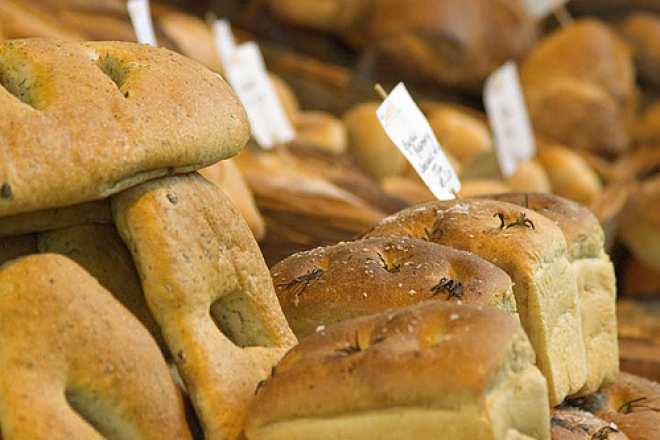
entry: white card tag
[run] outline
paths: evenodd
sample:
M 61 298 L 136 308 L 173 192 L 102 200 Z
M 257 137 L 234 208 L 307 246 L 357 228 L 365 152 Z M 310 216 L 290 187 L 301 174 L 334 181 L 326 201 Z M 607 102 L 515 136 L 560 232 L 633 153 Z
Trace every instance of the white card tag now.
M 259 48 L 256 43 L 249 41 L 236 46 L 229 60 L 228 64 L 224 66 L 225 76 L 245 108 L 252 127 L 252 134 L 259 145 L 267 149 L 291 141 L 295 136 L 295 131 L 291 125 L 269 77 Z
M 434 195 L 441 200 L 446 200 L 455 198 L 461 187 L 460 181 L 443 151 L 426 118 L 416 104 L 403 84 L 399 83 L 384 100 L 377 110 L 377 116 L 386 133 L 411 164 Z
M 229 64 L 233 53 L 236 47 L 235 41 L 229 21 L 225 19 L 218 19 L 213 21 L 212 28 L 212 34 L 214 39 L 214 43 L 222 63 L 224 67 Z
M 539 21 L 542 20 L 555 11 L 563 7 L 569 0 L 525 0 L 526 5 L 529 13 L 532 17 Z
M 535 156 L 536 152 L 533 134 L 515 62 L 509 61 L 489 76 L 485 83 L 484 90 L 484 103 L 489 122 L 493 132 L 500 169 L 504 177 L 510 177 L 516 170 L 519 163 Z
M 128 12 L 134 29 L 135 31 L 138 43 L 147 44 L 157 47 L 157 43 L 153 26 L 150 9 L 149 2 L 148 0 L 128 0 L 127 5 Z

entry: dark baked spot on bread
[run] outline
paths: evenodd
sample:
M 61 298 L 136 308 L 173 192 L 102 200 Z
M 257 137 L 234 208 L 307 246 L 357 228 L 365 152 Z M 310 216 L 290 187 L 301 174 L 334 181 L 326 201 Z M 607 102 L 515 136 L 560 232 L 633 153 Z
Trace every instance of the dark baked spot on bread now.
M 645 396 L 642 396 L 637 398 L 629 400 L 621 405 L 616 411 L 623 414 L 629 414 L 638 410 L 660 412 L 660 405 L 654 406 L 650 399 Z
M 172 193 L 168 193 L 167 196 L 168 201 L 173 205 L 175 205 L 178 203 L 178 199 L 177 195 Z
M 432 296 L 436 296 L 446 292 L 447 295 L 447 299 L 455 298 L 461 300 L 463 296 L 464 290 L 464 284 L 459 280 L 442 277 L 438 283 L 430 289 L 433 293 Z
M 12 191 L 11 187 L 9 183 L 5 182 L 0 187 L 0 198 L 7 199 L 12 197 Z

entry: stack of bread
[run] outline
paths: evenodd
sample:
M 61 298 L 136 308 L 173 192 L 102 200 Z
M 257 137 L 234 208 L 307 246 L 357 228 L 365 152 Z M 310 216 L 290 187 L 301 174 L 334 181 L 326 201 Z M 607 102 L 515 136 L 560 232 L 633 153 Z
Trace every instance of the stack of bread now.
M 0 428 L 5 438 L 189 438 L 197 421 L 206 438 L 238 438 L 253 390 L 296 340 L 279 307 L 263 256 L 249 227 L 222 190 L 195 171 L 237 154 L 249 138 L 249 124 L 242 104 L 221 77 L 199 63 L 168 50 L 127 42 L 97 42 L 71 43 L 48 38 L 6 40 L 0 47 L 0 100 L 5 111 L 0 122 L 0 144 L 4 146 L 0 169 L 0 227 L 2 239 L 0 278 L 3 352 L 0 358 L 5 373 L 1 393 Z M 184 396 L 196 415 L 185 413 Z
M 551 438 L 561 438 L 563 431 L 601 435 L 618 432 L 622 438 L 654 438 L 660 418 L 651 410 L 639 424 L 626 415 L 657 407 L 657 384 L 635 375 L 619 372 L 615 270 L 605 247 L 604 231 L 594 214 L 581 204 L 548 193 L 508 193 L 432 202 L 407 208 L 384 219 L 358 239 L 294 254 L 270 268 L 282 311 L 301 342 L 282 359 L 268 380 L 261 385 L 248 413 L 246 432 L 248 438 L 365 438 L 375 432 L 377 438 L 412 438 L 436 435 L 446 438 Z M 514 359 L 503 333 L 477 341 L 479 331 L 489 328 L 487 322 L 502 319 L 522 334 Z M 439 357 L 433 374 L 424 362 L 437 352 Z M 523 346 L 533 355 L 523 362 L 520 357 Z M 516 386 L 522 373 L 526 385 Z M 492 316 L 481 323 L 482 312 Z M 294 389 L 296 397 L 296 404 L 289 397 Z M 433 322 L 426 314 L 439 314 Z M 339 376 L 347 383 L 338 386 Z
M 0 1 L 0 38 L 38 36 L 59 38 L 6 41 L 0 51 L 0 98 L 9 112 L 0 121 L 0 144 L 5 146 L 0 168 L 0 273 L 4 384 L 0 390 L 0 430 L 3 437 L 41 438 L 48 428 L 67 438 L 438 438 L 657 438 L 659 398 L 660 369 L 658 219 L 653 209 L 660 187 L 657 118 L 658 12 L 651 3 L 610 0 L 618 12 L 604 16 L 594 2 L 573 0 L 568 7 L 580 13 L 572 24 L 534 23 L 519 0 L 419 1 L 362 0 L 234 2 L 236 39 L 260 38 L 274 87 L 295 130 L 296 140 L 265 151 L 250 138 L 245 110 L 218 75 L 223 71 L 207 21 L 163 2 L 151 2 L 158 42 L 170 50 L 88 40 L 135 40 L 124 0 Z M 402 79 L 409 86 L 463 184 L 458 199 L 438 202 L 386 135 L 376 117 L 375 80 L 387 88 Z M 482 105 L 475 100 L 487 76 L 507 59 L 517 59 L 536 140 L 536 155 L 506 178 L 499 171 L 493 136 Z M 295 40 L 309 51 L 303 56 L 281 52 L 279 44 Z M 308 58 L 315 48 L 343 65 Z M 35 408 L 51 422 L 25 424 Z

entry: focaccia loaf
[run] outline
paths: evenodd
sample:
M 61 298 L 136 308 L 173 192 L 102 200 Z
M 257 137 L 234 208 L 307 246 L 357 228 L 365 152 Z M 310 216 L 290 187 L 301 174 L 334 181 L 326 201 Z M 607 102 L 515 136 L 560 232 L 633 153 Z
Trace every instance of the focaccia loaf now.
M 236 154 L 249 138 L 249 124 L 243 107 L 226 82 L 209 69 L 170 50 L 126 42 L 99 42 L 71 43 L 45 38 L 6 40 L 0 47 L 0 107 L 4 110 L 0 122 L 0 216 L 4 216 L 64 206 L 104 198 L 141 182 L 157 177 L 197 169 Z

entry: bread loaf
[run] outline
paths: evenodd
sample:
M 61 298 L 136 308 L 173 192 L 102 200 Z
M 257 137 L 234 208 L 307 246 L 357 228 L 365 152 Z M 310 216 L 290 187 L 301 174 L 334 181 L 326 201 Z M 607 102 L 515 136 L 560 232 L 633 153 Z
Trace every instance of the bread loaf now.
M 554 31 L 539 42 L 520 64 L 520 76 L 532 125 L 537 134 L 553 142 L 610 156 L 620 155 L 629 149 L 629 132 L 635 116 L 639 97 L 636 87 L 634 62 L 629 47 L 615 31 L 601 21 L 587 18 L 575 21 L 572 25 Z
M 113 438 L 151 438 L 192 439 L 186 420 L 182 398 L 158 347 L 145 328 L 90 275 L 70 259 L 59 254 L 39 254 L 16 259 L 4 264 L 0 270 L 0 337 L 3 353 L 1 360 L 3 379 L 0 383 L 0 422 L 4 438 L 81 438 L 90 439 Z
M 236 154 L 244 145 L 249 135 L 249 124 L 244 110 L 237 97 L 220 77 L 196 62 L 165 49 L 125 42 L 68 43 L 50 39 L 7 40 L 0 47 L 0 104 L 5 110 L 0 126 L 0 140 L 8 153 L 0 165 L 0 216 L 4 216 L 71 205 L 103 198 L 151 178 L 200 168 Z M 45 144 L 48 149 L 48 161 L 43 161 Z
M 147 303 L 161 329 L 165 341 L 184 383 L 207 439 L 232 439 L 241 435 L 247 405 L 258 382 L 265 377 L 281 356 L 296 340 L 279 308 L 268 270 L 251 231 L 234 206 L 216 186 L 195 172 L 150 181 L 119 193 L 111 199 L 116 228 L 130 250 L 140 277 Z
M 427 301 L 413 306 L 346 321 L 331 326 L 303 340 L 284 357 L 268 380 L 259 387 L 249 410 L 245 432 L 247 438 L 264 440 L 300 438 L 329 439 L 410 439 L 433 438 L 470 439 L 549 439 L 549 413 L 546 382 L 534 364 L 534 353 L 518 321 L 509 314 L 491 307 L 435 301 Z
M 579 392 L 585 383 L 587 371 L 586 358 L 578 299 L 577 278 L 569 258 L 566 240 L 561 230 L 553 221 L 530 209 L 505 202 L 476 198 L 466 198 L 424 205 L 416 211 L 412 208 L 404 212 L 402 218 L 393 215 L 364 235 L 391 236 L 410 235 L 411 230 L 427 235 L 428 240 L 478 255 L 505 270 L 514 282 L 514 293 L 521 321 L 536 352 L 538 366 L 548 381 L 550 405 L 558 404 L 567 396 Z M 399 227 L 415 218 L 421 220 L 419 225 Z
M 505 272 L 494 265 L 474 255 L 422 240 L 406 238 L 374 238 L 346 242 L 297 253 L 275 264 L 270 270 L 282 309 L 293 330 L 299 338 L 305 338 L 319 329 L 337 322 L 394 308 L 398 308 L 429 300 L 453 301 L 494 306 L 516 316 L 516 309 L 511 280 Z
M 516 204 L 531 209 L 553 221 L 562 231 L 566 240 L 568 256 L 577 278 L 579 309 L 583 340 L 586 355 L 587 371 L 586 381 L 579 393 L 589 394 L 614 381 L 619 370 L 619 357 L 617 339 L 617 328 L 616 307 L 617 285 L 614 265 L 605 250 L 605 238 L 603 229 L 598 220 L 589 209 L 573 201 L 551 194 L 508 193 L 491 196 L 489 198 Z

